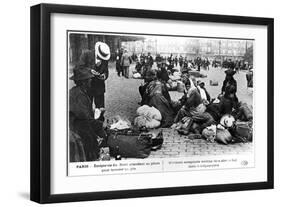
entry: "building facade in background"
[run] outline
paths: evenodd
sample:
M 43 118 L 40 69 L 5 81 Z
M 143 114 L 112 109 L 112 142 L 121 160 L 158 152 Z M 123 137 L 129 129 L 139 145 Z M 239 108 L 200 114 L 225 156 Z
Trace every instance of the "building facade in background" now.
M 179 37 L 174 37 L 167 40 L 167 38 L 151 36 L 126 36 L 104 35 L 80 34 L 72 33 L 70 37 L 69 53 L 70 63 L 75 64 L 84 50 L 89 50 L 93 49 L 96 42 L 101 41 L 106 43 L 109 45 L 111 52 L 111 59 L 114 60 L 115 58 L 116 51 L 121 48 L 126 48 L 129 53 L 138 55 L 149 52 L 155 57 L 157 53 L 163 56 L 168 56 L 172 54 L 175 56 L 181 55 L 188 58 L 194 58 L 199 56 L 222 61 L 226 59 L 239 60 L 245 60 L 251 64 L 253 63 L 253 40 L 224 39 L 201 38 Z

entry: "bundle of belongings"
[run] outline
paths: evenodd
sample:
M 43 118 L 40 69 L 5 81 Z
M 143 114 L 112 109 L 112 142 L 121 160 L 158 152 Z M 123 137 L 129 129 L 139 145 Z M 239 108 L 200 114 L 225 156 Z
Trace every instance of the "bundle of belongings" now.
M 221 119 L 220 123 L 217 125 L 212 125 L 208 127 L 207 127 L 203 130 L 202 135 L 207 140 L 211 142 L 217 141 L 218 142 L 223 144 L 227 144 L 235 142 L 248 142 L 252 141 L 252 122 L 246 122 L 236 121 L 234 117 L 231 115 L 224 115 Z
M 140 73 L 136 72 L 137 73 L 133 73 L 132 77 L 135 79 L 142 79 L 142 75 Z
M 112 124 L 110 125 L 110 129 L 113 130 L 120 130 L 129 129 L 131 126 L 131 122 L 130 124 L 129 120 L 122 118 L 120 116 L 116 116 L 112 118 Z
M 140 128 L 144 128 L 151 129 L 156 128 L 160 126 L 162 117 L 160 111 L 155 108 L 156 107 L 151 107 L 147 105 L 143 105 L 137 109 L 137 116 L 134 121 L 134 125 Z
M 146 125 L 144 129 L 142 126 L 132 126 L 129 121 L 119 116 L 117 116 L 112 119 L 112 123 L 107 127 L 106 131 L 108 136 L 107 139 L 107 145 L 109 150 L 105 151 L 103 150 L 102 154 L 103 160 L 107 160 L 108 158 L 107 154 L 116 159 L 127 158 L 145 158 L 149 156 L 151 151 L 154 150 L 160 149 L 163 143 L 163 135 L 162 131 L 151 132 L 146 129 L 150 128 L 150 124 Z M 146 106 L 138 109 L 137 113 L 141 116 L 149 117 L 156 120 L 156 119 L 161 120 L 161 115 L 159 111 L 155 108 Z M 148 112 L 144 109 L 149 108 Z
M 237 109 L 233 110 L 231 114 L 227 114 L 221 115 L 221 108 L 223 103 L 215 103 L 213 102 L 207 105 L 205 109 L 201 107 L 201 112 L 197 111 L 196 113 L 192 112 L 187 116 L 185 116 L 175 125 L 175 129 L 181 134 L 185 135 L 189 135 L 190 137 L 203 138 L 210 142 L 217 142 L 223 144 L 227 144 L 241 142 L 251 142 L 253 133 L 252 128 L 252 112 L 251 108 L 245 103 L 240 103 Z
M 216 99 L 212 99 L 208 93 L 203 82 L 197 81 L 193 78 L 191 78 L 189 73 L 183 74 L 182 80 L 186 87 L 186 91 L 183 96 L 179 101 L 180 107 L 174 120 L 173 128 L 175 128 L 180 134 L 187 135 L 194 138 L 204 138 L 211 142 L 216 141 L 225 144 L 237 142 L 247 142 L 252 141 L 252 123 L 253 117 L 252 108 L 246 103 L 239 102 L 236 95 L 237 87 L 237 83 L 233 76 L 236 72 L 230 69 L 225 71 L 226 77 L 223 82 L 221 94 Z

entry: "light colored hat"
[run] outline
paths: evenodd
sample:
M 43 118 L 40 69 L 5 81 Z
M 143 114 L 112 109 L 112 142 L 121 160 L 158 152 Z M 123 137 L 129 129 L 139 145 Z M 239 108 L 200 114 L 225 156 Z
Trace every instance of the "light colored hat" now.
M 105 43 L 101 42 L 97 42 L 95 45 L 95 52 L 97 56 L 103 60 L 109 60 L 110 58 L 110 50 L 109 46 Z

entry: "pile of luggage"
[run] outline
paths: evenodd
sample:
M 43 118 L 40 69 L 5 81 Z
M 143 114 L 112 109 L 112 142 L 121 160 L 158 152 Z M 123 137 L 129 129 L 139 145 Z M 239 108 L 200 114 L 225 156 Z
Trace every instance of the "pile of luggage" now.
M 191 137 L 201 138 L 205 139 L 210 142 L 217 142 L 223 144 L 228 144 L 240 142 L 251 142 L 253 138 L 253 116 L 252 109 L 249 105 L 245 103 L 241 103 L 239 108 L 232 113 L 234 114 L 226 114 L 221 117 L 218 122 L 214 122 L 208 126 L 203 129 L 202 131 L 198 130 L 198 123 L 196 123 L 196 117 L 184 117 L 175 127 L 179 134 L 187 135 Z
M 163 135 L 162 130 L 151 130 L 159 127 L 161 122 L 162 117 L 160 111 L 153 107 L 150 107 L 146 105 L 143 105 L 136 110 L 137 116 L 134 121 L 134 126 L 127 120 L 118 116 L 112 118 L 111 123 L 109 122 L 106 130 L 107 136 L 107 147 L 101 148 L 100 156 L 100 160 L 109 160 L 114 158 L 117 160 L 124 158 L 145 158 L 149 156 L 151 151 L 155 150 L 160 149 L 163 143 Z

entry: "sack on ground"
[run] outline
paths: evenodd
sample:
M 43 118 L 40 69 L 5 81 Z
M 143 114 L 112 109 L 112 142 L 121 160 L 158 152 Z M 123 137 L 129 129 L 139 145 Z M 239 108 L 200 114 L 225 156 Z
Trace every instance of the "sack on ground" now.
M 141 79 L 142 77 L 140 73 L 137 72 L 135 73 L 131 76 L 135 79 Z
M 130 122 L 122 119 L 123 118 L 118 118 L 118 121 L 114 120 L 114 122 L 115 123 L 111 124 L 110 129 L 114 129 L 118 130 L 129 129 L 131 126 Z
M 152 119 L 159 120 L 157 121 L 161 121 L 162 117 L 160 111 L 154 107 L 151 107 L 147 105 L 144 105 L 140 107 L 137 110 L 137 115 L 140 116 L 146 116 Z
M 247 122 L 237 121 L 235 125 L 236 125 L 235 130 L 237 135 L 243 137 L 241 138 L 245 138 L 248 141 L 252 141 L 252 124 L 251 122 Z
M 251 107 L 246 103 L 242 103 L 240 107 L 239 108 L 240 113 L 242 117 L 240 118 L 243 120 L 248 121 L 253 119 L 253 113 Z
M 134 125 L 140 128 L 144 127 L 150 129 L 156 128 L 160 126 L 161 122 L 155 119 L 153 119 L 148 116 L 141 115 L 141 116 L 136 117 L 134 121 Z
M 230 133 L 227 129 L 221 129 L 217 128 L 216 139 L 217 142 L 222 143 L 227 145 L 228 144 L 232 141 L 232 137 Z
M 206 140 L 210 142 L 214 142 L 216 138 L 216 125 L 212 125 L 208 127 L 207 126 L 204 130 L 203 128 L 202 135 Z

